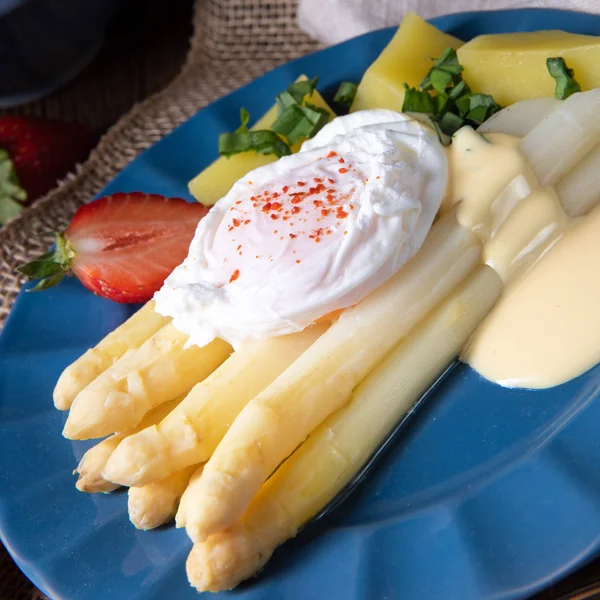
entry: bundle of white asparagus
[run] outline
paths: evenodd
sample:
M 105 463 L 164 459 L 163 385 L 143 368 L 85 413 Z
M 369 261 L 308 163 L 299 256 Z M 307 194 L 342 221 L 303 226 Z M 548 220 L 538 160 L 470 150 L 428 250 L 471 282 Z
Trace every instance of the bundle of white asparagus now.
M 435 224 L 419 253 L 385 284 L 333 322 L 315 325 L 297 334 L 250 342 L 235 352 L 220 339 L 203 348 L 185 346 L 187 339 L 167 319 L 156 314 L 150 303 L 65 370 L 55 389 L 55 405 L 70 411 L 63 435 L 74 440 L 111 435 L 87 452 L 78 466 L 78 489 L 88 492 L 109 492 L 121 485 L 129 486 L 129 514 L 134 526 L 148 530 L 176 518 L 178 527 L 184 527 L 195 544 L 187 564 L 190 582 L 200 590 L 226 590 L 260 569 L 278 545 L 290 538 L 340 491 L 378 447 L 395 424 L 447 366 L 502 293 L 502 282 L 492 269 L 480 265 L 481 243 L 449 213 Z M 525 101 L 498 113 L 482 130 L 522 134 L 521 148 L 542 183 L 554 186 L 570 215 L 582 215 L 600 200 L 598 180 L 600 169 L 600 121 L 584 117 L 600 109 L 600 91 L 595 90 L 557 104 L 550 100 Z

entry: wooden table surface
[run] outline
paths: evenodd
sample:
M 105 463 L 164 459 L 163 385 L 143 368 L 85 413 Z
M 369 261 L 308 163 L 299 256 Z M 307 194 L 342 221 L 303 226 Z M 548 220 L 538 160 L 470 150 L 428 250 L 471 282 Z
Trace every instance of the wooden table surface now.
M 0 113 L 31 114 L 84 124 L 100 135 L 134 105 L 165 86 L 179 71 L 185 58 L 192 30 L 191 23 L 192 0 L 179 0 L 167 3 L 160 0 L 126 0 L 121 2 L 119 10 L 107 32 L 106 41 L 98 56 L 87 69 L 68 85 L 49 96 L 21 107 L 7 110 Z M 532 598 L 531 600 L 553 600 L 566 597 L 581 600 L 600 597 L 600 558 L 564 580 Z M 45 598 L 21 573 L 0 544 L 0 600 L 29 600 Z

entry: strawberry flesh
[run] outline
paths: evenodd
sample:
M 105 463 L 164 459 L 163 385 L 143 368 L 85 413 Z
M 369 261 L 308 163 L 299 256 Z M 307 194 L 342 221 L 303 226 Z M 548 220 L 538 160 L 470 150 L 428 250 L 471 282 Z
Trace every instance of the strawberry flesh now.
M 158 195 L 137 192 L 113 194 L 81 207 L 74 216 L 64 235 L 75 254 L 70 265 L 73 272 L 81 281 L 85 287 L 102 296 L 118 302 L 136 303 L 149 300 L 162 285 L 165 279 L 186 256 L 198 222 L 209 211 L 203 205 L 175 198 L 168 199 Z

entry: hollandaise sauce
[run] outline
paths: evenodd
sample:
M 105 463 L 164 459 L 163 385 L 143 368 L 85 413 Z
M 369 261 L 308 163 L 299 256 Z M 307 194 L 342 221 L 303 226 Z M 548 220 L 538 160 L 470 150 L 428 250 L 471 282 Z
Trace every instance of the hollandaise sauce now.
M 458 203 L 457 216 L 460 223 L 475 233 L 483 243 L 483 261 L 495 269 L 506 284 L 504 294 L 463 351 L 462 359 L 489 380 L 511 387 L 544 388 L 554 386 L 576 377 L 600 361 L 600 282 L 593 272 L 593 267 L 600 259 L 600 210 L 596 209 L 588 216 L 575 220 L 565 214 L 553 188 L 540 186 L 519 149 L 519 138 L 500 134 L 487 134 L 485 138 L 467 127 L 456 134 L 449 151 L 450 183 L 443 211 Z

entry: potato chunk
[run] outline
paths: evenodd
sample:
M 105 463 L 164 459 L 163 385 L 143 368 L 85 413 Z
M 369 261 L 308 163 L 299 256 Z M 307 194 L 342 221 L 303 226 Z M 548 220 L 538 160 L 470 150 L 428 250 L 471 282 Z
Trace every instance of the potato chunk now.
M 499 104 L 506 106 L 525 99 L 554 96 L 555 82 L 546 69 L 546 59 L 550 57 L 563 57 L 570 68 L 574 69 L 576 78 L 584 91 L 592 89 L 600 86 L 600 37 L 576 34 L 559 31 L 541 31 L 535 32 L 486 35 L 476 37 L 458 50 L 459 61 L 464 67 L 464 78 L 474 91 L 492 95 Z
M 418 86 L 433 65 L 432 59 L 438 58 L 447 47 L 458 49 L 464 42 L 442 32 L 413 13 L 407 13 L 395 35 L 376 61 L 369 67 L 360 83 L 351 111 L 380 108 L 401 111 L 404 99 L 404 83 L 413 86 Z

